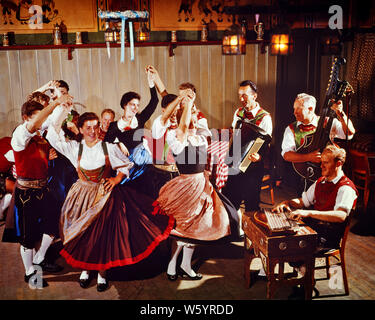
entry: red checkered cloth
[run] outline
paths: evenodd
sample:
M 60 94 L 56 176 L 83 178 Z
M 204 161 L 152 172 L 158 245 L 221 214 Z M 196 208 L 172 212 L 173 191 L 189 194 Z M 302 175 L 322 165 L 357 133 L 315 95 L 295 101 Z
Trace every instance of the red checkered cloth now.
M 215 183 L 218 190 L 221 190 L 224 186 L 227 180 L 228 176 L 228 167 L 225 163 L 225 159 L 227 152 L 229 148 L 229 142 L 227 141 L 214 140 L 208 145 L 207 152 L 209 156 L 209 164 L 210 172 L 212 172 L 215 163 L 217 164 L 216 169 L 216 179 Z

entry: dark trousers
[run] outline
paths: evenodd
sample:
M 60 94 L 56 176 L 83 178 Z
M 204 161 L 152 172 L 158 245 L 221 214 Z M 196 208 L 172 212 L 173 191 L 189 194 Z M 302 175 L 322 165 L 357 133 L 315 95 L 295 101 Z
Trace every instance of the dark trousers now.
M 48 187 L 42 188 L 32 188 L 24 189 L 16 188 L 14 193 L 15 199 L 15 207 L 14 211 L 16 232 L 19 243 L 23 246 L 30 249 L 34 248 L 37 242 L 41 240 L 44 233 L 49 235 L 58 236 L 58 230 L 59 216 L 56 212 Z
M 250 165 L 244 173 L 241 172 L 236 175 L 229 175 L 227 182 L 225 186 L 222 190 L 222 192 L 233 204 L 238 211 L 239 208 L 243 200 L 245 204 L 245 210 L 250 211 L 259 210 L 260 197 L 261 187 L 264 171 L 264 166 L 262 161 L 257 163 L 251 163 Z

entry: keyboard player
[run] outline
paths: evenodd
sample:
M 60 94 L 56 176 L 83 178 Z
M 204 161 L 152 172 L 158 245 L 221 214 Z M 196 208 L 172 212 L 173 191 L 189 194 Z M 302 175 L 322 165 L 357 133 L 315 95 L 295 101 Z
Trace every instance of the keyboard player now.
M 280 212 L 285 211 L 290 212 L 290 217 L 296 219 L 301 219 L 308 225 L 318 233 L 318 250 L 337 248 L 344 231 L 345 225 L 344 223 L 350 212 L 355 206 L 358 193 L 353 183 L 344 173 L 342 167 L 345 162 L 346 156 L 346 151 L 333 145 L 329 145 L 323 151 L 321 157 L 321 163 L 322 175 L 307 191 L 302 193 L 302 197 L 284 201 L 274 208 L 272 212 Z M 298 263 L 289 264 L 297 268 L 303 276 L 304 272 L 303 265 Z

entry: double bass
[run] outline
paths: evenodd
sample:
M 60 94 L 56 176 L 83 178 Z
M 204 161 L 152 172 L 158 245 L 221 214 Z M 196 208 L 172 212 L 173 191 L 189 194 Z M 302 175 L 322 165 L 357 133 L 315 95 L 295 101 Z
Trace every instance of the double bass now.
M 317 127 L 314 133 L 308 135 L 304 138 L 304 142 L 296 151 L 304 154 L 319 150 L 321 153 L 328 144 L 334 144 L 330 137 L 330 133 L 333 120 L 336 116 L 335 112 L 331 109 L 332 104 L 342 98 L 350 87 L 350 85 L 347 81 L 338 79 L 340 66 L 346 63 L 345 58 L 335 58 L 333 62 L 324 102 L 320 115 Z M 292 164 L 295 171 L 306 180 L 315 181 L 321 176 L 321 172 L 320 163 L 308 162 L 293 162 Z

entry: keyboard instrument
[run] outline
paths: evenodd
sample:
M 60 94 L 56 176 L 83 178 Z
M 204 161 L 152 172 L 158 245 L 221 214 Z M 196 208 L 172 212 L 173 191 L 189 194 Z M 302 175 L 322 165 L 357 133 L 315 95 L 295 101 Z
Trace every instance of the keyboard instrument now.
M 316 232 L 301 221 L 296 221 L 289 219 L 287 214 L 279 214 L 273 213 L 267 210 L 255 211 L 244 212 L 242 216 L 242 225 L 245 235 L 244 243 L 245 253 L 245 278 L 247 285 L 250 285 L 250 271 L 251 260 L 255 257 L 261 258 L 267 277 L 267 298 L 272 298 L 277 287 L 282 287 L 286 285 L 290 285 L 303 284 L 305 288 L 305 299 L 311 299 L 314 278 L 313 275 L 314 253 L 316 249 L 318 237 Z M 298 262 L 303 261 L 306 267 L 306 276 L 299 279 L 290 279 L 284 276 L 284 262 Z M 275 273 L 275 265 L 279 265 L 278 273 Z
M 289 218 L 289 213 L 285 212 L 279 213 L 274 213 L 271 211 L 267 209 L 262 209 L 265 214 L 267 219 L 267 223 L 271 231 L 276 231 L 289 230 L 293 228 L 298 227 L 298 223 L 296 221 Z

